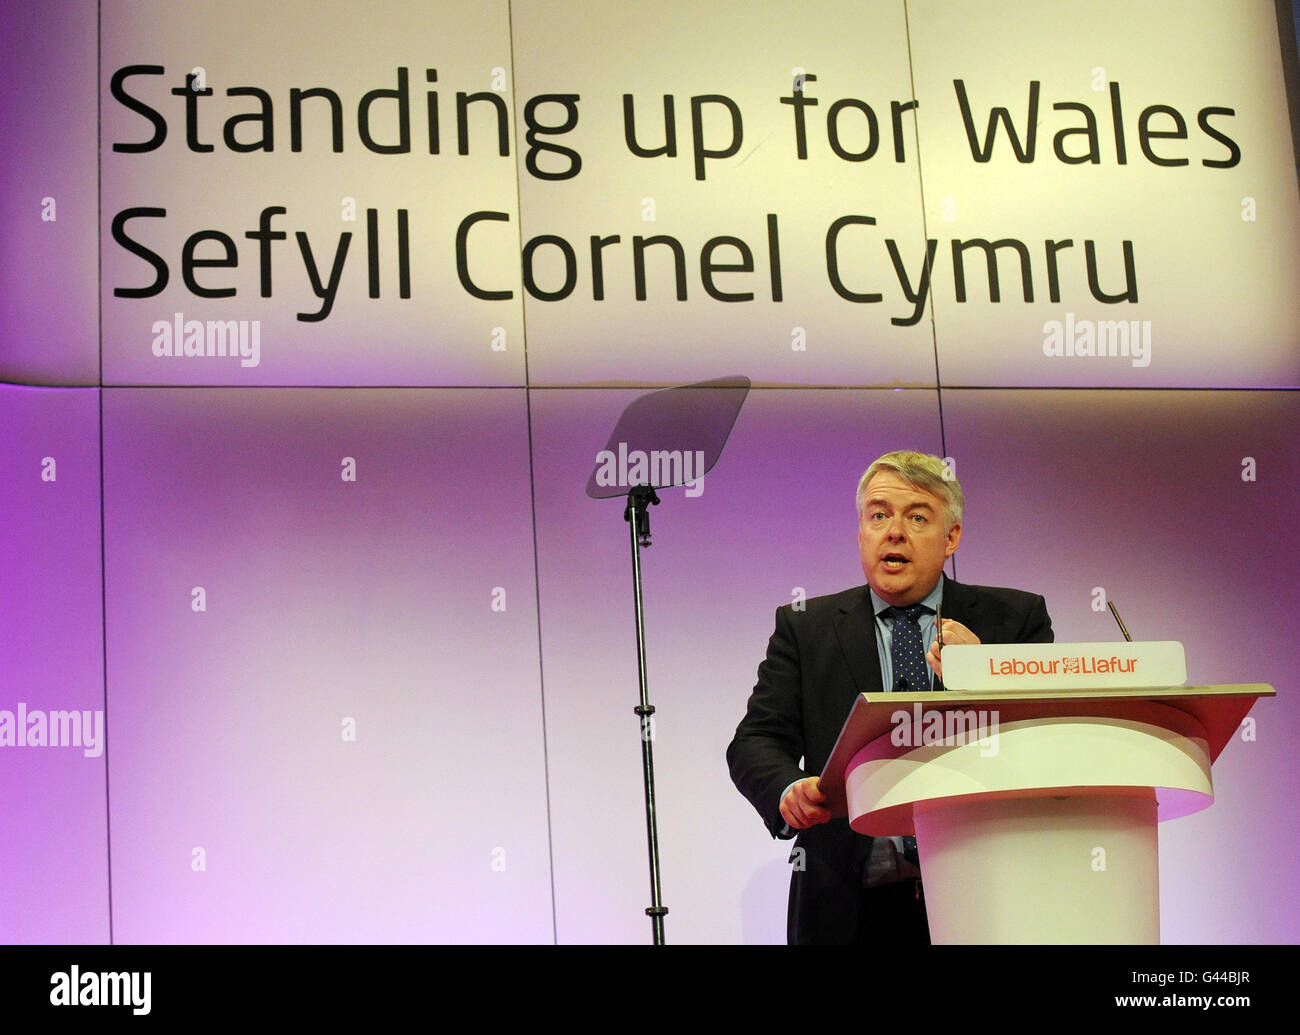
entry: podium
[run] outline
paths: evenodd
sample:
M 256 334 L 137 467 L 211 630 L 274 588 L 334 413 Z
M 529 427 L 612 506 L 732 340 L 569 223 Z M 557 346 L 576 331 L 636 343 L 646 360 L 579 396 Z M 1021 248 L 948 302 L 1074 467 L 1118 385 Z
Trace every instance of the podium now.
M 1276 694 L 1266 683 L 1101 690 L 977 691 L 860 694 L 820 779 L 828 808 L 859 833 L 876 836 L 915 834 L 933 944 L 1155 944 L 1160 942 L 1157 823 L 1197 812 L 1213 803 L 1211 767 L 1258 698 Z

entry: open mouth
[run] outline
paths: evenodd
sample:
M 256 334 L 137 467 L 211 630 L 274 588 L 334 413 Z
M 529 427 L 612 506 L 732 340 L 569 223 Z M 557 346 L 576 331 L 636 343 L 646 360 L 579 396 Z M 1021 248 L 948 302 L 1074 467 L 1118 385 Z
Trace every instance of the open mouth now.
M 894 572 L 898 572 L 904 569 L 910 562 L 909 558 L 899 554 L 886 554 L 882 559 L 882 565 L 886 571 Z

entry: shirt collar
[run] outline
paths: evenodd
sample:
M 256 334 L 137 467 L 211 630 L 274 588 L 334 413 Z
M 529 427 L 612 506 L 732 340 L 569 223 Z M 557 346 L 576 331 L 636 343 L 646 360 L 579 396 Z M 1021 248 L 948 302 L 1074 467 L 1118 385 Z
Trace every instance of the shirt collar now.
M 931 613 L 936 613 L 943 597 L 943 590 L 946 576 L 941 574 L 940 578 L 933 589 L 919 603 Z M 878 597 L 872 589 L 868 587 L 875 617 L 879 618 L 892 606 Z

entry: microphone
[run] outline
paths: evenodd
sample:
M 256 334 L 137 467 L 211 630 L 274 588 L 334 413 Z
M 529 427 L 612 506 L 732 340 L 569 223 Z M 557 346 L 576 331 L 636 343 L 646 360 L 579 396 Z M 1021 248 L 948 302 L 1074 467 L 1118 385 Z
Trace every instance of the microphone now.
M 1132 638 L 1124 624 L 1113 601 L 1108 600 L 1108 606 L 1118 625 L 1122 634 L 1127 642 L 1132 642 Z

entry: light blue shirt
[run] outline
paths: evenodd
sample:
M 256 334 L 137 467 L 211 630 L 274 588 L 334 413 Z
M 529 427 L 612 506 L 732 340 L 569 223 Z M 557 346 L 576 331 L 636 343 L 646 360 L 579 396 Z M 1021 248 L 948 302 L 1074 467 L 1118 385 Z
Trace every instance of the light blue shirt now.
M 875 617 L 876 642 L 881 664 L 884 692 L 894 691 L 892 667 L 892 635 L 893 617 L 885 614 L 891 606 L 876 595 L 873 590 L 869 590 Z M 927 651 L 935 638 L 937 611 L 942 601 L 944 580 L 942 575 L 935 587 L 919 602 L 924 609 L 918 617 L 922 640 L 923 649 Z M 934 689 L 934 672 L 926 665 L 930 681 L 929 691 Z

